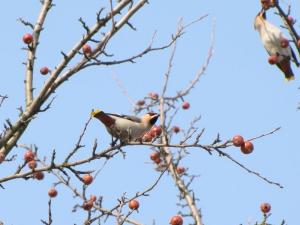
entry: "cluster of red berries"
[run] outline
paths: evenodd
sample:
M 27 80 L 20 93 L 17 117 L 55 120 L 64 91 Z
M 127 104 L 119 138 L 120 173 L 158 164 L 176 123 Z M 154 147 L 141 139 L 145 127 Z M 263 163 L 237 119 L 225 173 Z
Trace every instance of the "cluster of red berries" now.
M 153 151 L 150 155 L 150 159 L 156 164 L 160 164 L 162 161 L 160 153 L 157 151 Z M 180 175 L 184 174 L 185 170 L 185 168 L 181 166 L 177 166 L 176 169 L 177 174 Z
M 37 166 L 37 161 L 35 159 L 35 153 L 31 150 L 27 150 L 24 155 L 24 159 L 30 169 L 34 170 Z M 34 178 L 38 180 L 43 180 L 44 176 L 44 173 L 40 171 L 36 171 L 38 172 L 34 172 L 33 177 Z
M 151 93 L 148 93 L 148 97 L 152 100 L 155 101 L 159 99 L 159 97 L 158 93 L 153 92 L 149 92 Z M 185 100 L 182 104 L 182 109 L 186 110 L 190 108 L 190 103 L 186 101 Z M 142 100 L 138 100 L 136 103 L 137 106 L 142 106 L 146 103 L 144 99 L 140 99 Z
M 161 126 L 158 125 L 154 125 L 148 132 L 144 134 L 142 140 L 145 142 L 150 142 L 155 138 L 160 136 L 162 132 L 162 130 Z
M 91 210 L 94 204 L 94 203 L 97 199 L 98 198 L 94 195 L 91 195 L 89 200 L 85 201 L 82 206 L 83 209 L 87 211 Z
M 237 135 L 233 137 L 232 140 L 233 145 L 237 147 L 240 147 L 241 151 L 245 154 L 249 154 L 253 151 L 254 147 L 252 142 L 250 141 L 244 141 L 244 139 L 241 135 Z
M 148 132 L 144 134 L 142 140 L 145 142 L 150 142 L 155 138 L 160 136 L 162 132 L 162 130 L 161 126 L 157 125 L 154 125 Z M 177 134 L 178 133 L 180 132 L 180 127 L 176 126 L 173 126 L 172 129 L 173 132 Z
M 150 158 L 154 163 L 159 164 L 160 164 L 162 160 L 160 156 L 160 153 L 156 151 L 155 151 L 150 154 Z

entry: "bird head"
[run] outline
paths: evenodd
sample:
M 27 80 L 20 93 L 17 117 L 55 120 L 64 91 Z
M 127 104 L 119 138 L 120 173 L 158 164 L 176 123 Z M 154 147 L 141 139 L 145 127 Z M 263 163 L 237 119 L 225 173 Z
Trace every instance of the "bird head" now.
M 142 122 L 148 123 L 152 125 L 154 125 L 156 122 L 159 116 L 159 114 L 151 112 L 146 113 L 142 118 L 141 117 Z
M 262 9 L 257 15 L 255 18 L 254 23 L 254 29 L 257 30 L 259 29 L 266 19 L 266 13 L 264 9 Z
M 98 109 L 95 110 L 93 109 L 90 115 L 92 116 L 90 117 L 96 117 L 96 115 L 97 115 L 102 112 L 104 112 L 102 110 Z

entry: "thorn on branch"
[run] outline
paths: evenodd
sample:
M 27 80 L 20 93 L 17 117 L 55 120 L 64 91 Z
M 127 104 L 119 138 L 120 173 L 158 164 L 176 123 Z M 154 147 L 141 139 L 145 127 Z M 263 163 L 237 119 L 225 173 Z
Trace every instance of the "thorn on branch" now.
M 50 101 L 50 102 L 44 109 L 40 109 L 38 112 L 44 112 L 51 108 L 51 106 L 56 97 L 53 97 Z
M 113 57 L 114 55 L 115 54 L 110 54 L 103 50 L 102 53 L 107 57 Z
M 84 29 L 85 29 L 87 34 L 90 34 L 90 30 L 88 26 L 86 24 L 80 16 L 79 21 L 82 25 Z
M 56 153 L 55 148 L 52 153 L 51 160 L 51 167 L 54 168 L 55 166 L 55 165 L 54 161 L 56 156 Z
M 46 225 L 51 225 L 53 221 L 52 218 L 51 202 L 51 197 L 48 202 L 48 222 L 46 222 L 46 221 L 41 219 L 41 222 Z
M 65 61 L 66 60 L 68 59 L 68 57 L 62 50 L 61 53 L 63 56 Z
M 101 42 L 92 38 L 90 38 L 89 41 L 96 43 L 100 43 Z
M 2 96 L 1 94 L 0 97 L 0 108 L 5 100 L 6 99 L 9 97 L 6 95 Z
M 101 19 L 101 14 L 105 8 L 102 8 L 98 11 L 100 12 L 97 12 L 96 16 L 97 14 L 97 22 L 100 23 L 104 20 Z
M 136 29 L 128 20 L 126 23 L 132 30 L 137 31 L 137 27 Z
M 221 142 L 220 135 L 218 132 L 216 139 L 213 141 L 212 145 L 214 145 Z
M 34 25 L 31 23 L 27 21 L 20 17 L 19 19 L 18 17 L 18 21 L 22 23 L 23 25 L 28 26 L 33 30 L 34 29 Z

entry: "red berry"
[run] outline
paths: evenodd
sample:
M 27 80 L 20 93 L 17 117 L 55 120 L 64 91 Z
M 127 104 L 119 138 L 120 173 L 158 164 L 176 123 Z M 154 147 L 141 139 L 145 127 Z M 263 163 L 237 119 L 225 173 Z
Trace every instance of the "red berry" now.
M 44 173 L 42 172 L 35 172 L 33 176 L 34 176 L 35 179 L 39 180 L 43 180 L 44 176 Z
M 43 75 L 45 75 L 49 73 L 49 68 L 47 67 L 43 67 L 40 69 L 40 73 Z
M 51 198 L 56 197 L 58 193 L 56 189 L 53 187 L 49 189 L 48 194 Z
M 271 6 L 274 7 L 278 0 L 271 0 L 270 3 Z
M 270 57 L 269 55 L 268 62 L 272 65 L 273 65 L 277 63 L 278 63 L 278 56 L 276 55 L 271 55 Z
M 2 163 L 5 159 L 5 157 L 3 153 L 0 153 L 0 163 Z
M 289 15 L 287 18 L 288 23 L 291 25 L 295 24 L 294 23 L 294 18 L 293 17 Z
M 87 211 L 91 210 L 93 206 L 93 201 L 87 200 L 89 201 L 85 201 L 82 206 L 83 209 Z
M 24 155 L 24 159 L 27 163 L 28 162 L 34 159 L 35 155 L 32 150 L 27 150 Z
M 297 47 L 300 48 L 300 38 L 297 42 Z
M 172 130 L 173 130 L 174 133 L 179 133 L 180 132 L 180 128 L 177 126 L 173 126 Z
M 158 126 L 154 125 L 151 130 L 152 131 L 154 136 L 160 136 L 162 132 L 161 126 Z
M 244 140 L 242 136 L 241 135 L 237 135 L 233 137 L 232 141 L 234 146 L 239 147 L 243 145 L 244 144 Z
M 176 169 L 177 173 L 180 175 L 184 173 L 185 172 L 185 168 L 181 166 L 178 166 Z
M 274 5 L 273 1 L 269 0 L 261 0 L 261 4 L 264 9 L 267 10 L 271 7 L 275 6 Z
M 156 132 L 152 129 L 148 132 L 151 137 L 151 140 L 156 137 Z
M 146 132 L 148 133 L 144 134 L 142 140 L 145 142 L 151 142 L 153 137 L 152 136 L 150 132 Z
M 287 39 L 283 38 L 281 40 L 281 47 L 283 48 L 287 48 L 289 45 L 289 41 Z
M 84 44 L 82 48 L 83 53 L 86 55 L 90 55 L 92 51 L 92 49 L 90 45 L 86 44 Z
M 31 169 L 35 169 L 37 167 L 37 163 L 36 160 L 32 160 L 28 162 L 28 167 Z
M 33 36 L 31 34 L 27 33 L 26 34 L 25 33 L 23 37 L 23 41 L 25 44 L 29 44 L 32 43 L 33 39 Z
M 244 143 L 241 147 L 241 151 L 245 154 L 249 154 L 253 151 L 254 147 L 252 143 L 253 142 L 248 141 L 244 142 Z
M 139 202 L 136 200 L 134 199 L 130 201 L 128 205 L 130 209 L 135 210 L 137 210 L 139 207 Z
M 181 216 L 180 215 L 176 215 L 172 217 L 170 221 L 170 224 L 173 225 L 183 225 L 183 220 Z
M 143 106 L 145 104 L 145 100 L 138 100 L 136 104 L 136 105 L 141 106 Z
M 261 211 L 264 213 L 269 213 L 271 209 L 271 205 L 268 203 L 262 203 L 260 207 Z
M 98 199 L 97 198 L 95 195 L 91 195 L 90 198 L 89 202 L 90 201 L 94 202 Z
M 89 174 L 85 174 L 82 178 L 84 184 L 87 185 L 91 184 L 93 180 L 93 177 Z
M 154 161 L 158 159 L 160 157 L 160 153 L 156 151 L 155 151 L 151 153 L 150 158 L 150 159 Z
M 190 108 L 190 106 L 189 102 L 183 102 L 182 107 L 185 111 L 186 110 Z
M 158 94 L 154 92 L 151 92 L 147 95 L 153 100 L 157 100 L 159 96 Z
M 160 164 L 162 160 L 159 158 L 158 158 L 153 161 L 157 164 Z

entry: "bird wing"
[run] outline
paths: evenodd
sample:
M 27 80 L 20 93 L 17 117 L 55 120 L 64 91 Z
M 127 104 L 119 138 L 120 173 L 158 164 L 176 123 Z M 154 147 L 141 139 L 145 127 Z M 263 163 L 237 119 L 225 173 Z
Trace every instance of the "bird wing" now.
M 138 117 L 130 115 L 126 115 L 122 114 L 120 116 L 120 114 L 106 113 L 109 115 L 125 119 L 130 120 L 130 121 L 140 123 L 141 121 L 142 120 Z

